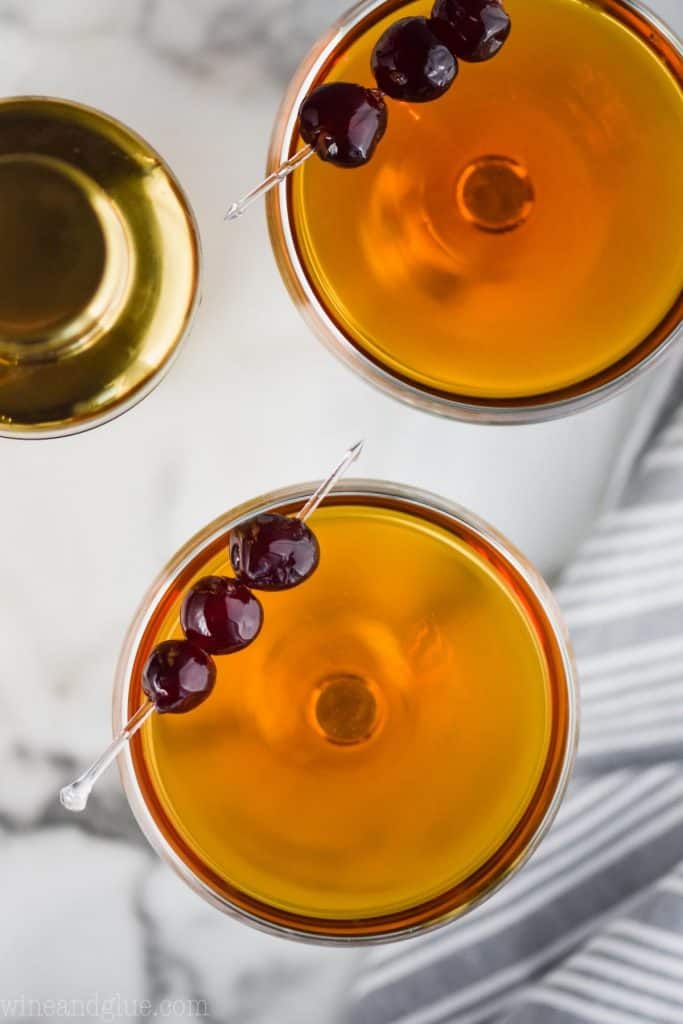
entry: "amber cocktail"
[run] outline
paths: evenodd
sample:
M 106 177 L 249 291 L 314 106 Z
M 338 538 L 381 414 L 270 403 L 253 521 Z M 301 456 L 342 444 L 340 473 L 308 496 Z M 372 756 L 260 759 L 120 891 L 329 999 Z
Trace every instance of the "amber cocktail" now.
M 381 940 L 410 934 L 463 914 L 503 882 L 532 851 L 553 817 L 566 784 L 574 752 L 577 715 L 575 681 L 566 636 L 553 598 L 533 568 L 489 527 L 461 509 L 425 493 L 387 484 L 353 483 L 336 489 L 309 521 L 320 546 L 320 564 L 312 576 L 294 590 L 260 594 L 264 622 L 257 639 L 233 657 L 216 659 L 217 679 L 209 699 L 187 715 L 153 715 L 121 760 L 124 784 L 134 812 L 153 846 L 195 890 L 221 909 L 285 934 L 335 941 Z M 154 645 L 183 637 L 180 622 L 183 598 L 199 578 L 231 575 L 226 536 L 235 526 L 272 511 L 293 515 L 311 491 L 293 487 L 234 510 L 202 531 L 174 559 L 148 595 L 131 630 L 119 668 L 114 707 L 116 731 L 142 704 L 141 679 Z
M 398 398 L 448 416 L 498 422 L 538 420 L 559 416 L 611 395 L 654 361 L 679 337 L 683 306 L 683 53 L 677 38 L 633 0 L 504 0 L 513 28 L 496 57 L 480 64 L 461 61 L 453 86 L 435 102 L 387 102 L 388 126 L 369 163 L 349 172 L 309 159 L 268 202 L 274 250 L 291 294 L 318 335 L 354 369 Z M 366 0 L 354 8 L 309 55 L 286 96 L 271 146 L 271 167 L 301 148 L 297 114 L 303 99 L 322 83 L 357 82 L 372 89 L 371 53 L 382 33 L 400 18 L 430 15 L 433 0 Z

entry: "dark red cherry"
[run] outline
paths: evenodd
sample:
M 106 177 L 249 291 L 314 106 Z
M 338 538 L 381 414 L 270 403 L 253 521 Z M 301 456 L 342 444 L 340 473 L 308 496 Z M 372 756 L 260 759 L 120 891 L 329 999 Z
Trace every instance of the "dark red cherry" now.
M 215 686 L 216 668 L 212 658 L 189 640 L 171 640 L 158 644 L 151 653 L 143 671 L 142 688 L 159 712 L 179 714 L 191 711 L 206 700 Z
M 316 89 L 303 101 L 299 113 L 301 135 L 304 141 L 315 148 L 317 155 L 323 160 L 344 168 L 357 168 L 370 160 L 387 127 L 387 108 L 381 93 L 358 85 L 346 83 L 329 83 Z
M 297 586 L 310 576 L 318 566 L 320 554 L 317 539 L 306 524 L 297 519 L 275 514 L 261 514 L 234 528 L 229 535 L 229 549 L 232 566 L 239 579 L 252 588 L 262 590 L 283 590 Z
M 435 33 L 429 20 L 423 17 L 411 17 L 398 20 L 387 29 L 376 44 L 372 56 L 372 68 L 379 86 L 385 93 L 395 99 L 414 103 L 431 101 L 440 97 L 448 90 L 455 79 L 458 69 L 457 61 L 451 51 Z
M 211 576 L 200 579 L 188 592 L 181 608 L 181 624 L 188 639 L 206 652 L 217 655 L 232 654 L 248 646 L 259 634 L 263 621 L 263 612 L 260 602 L 245 585 L 236 580 L 223 577 Z
M 454 54 L 465 61 L 476 62 L 485 61 L 495 56 L 507 40 L 511 29 L 511 21 L 500 0 L 436 0 L 432 13 L 434 30 Z

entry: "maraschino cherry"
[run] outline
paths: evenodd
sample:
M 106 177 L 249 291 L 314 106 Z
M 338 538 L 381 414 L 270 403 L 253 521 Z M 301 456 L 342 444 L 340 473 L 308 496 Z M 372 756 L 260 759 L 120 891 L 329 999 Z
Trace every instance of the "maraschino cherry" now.
M 245 584 L 229 577 L 209 576 L 201 579 L 193 585 L 184 599 L 180 615 L 182 628 L 188 640 L 207 653 L 214 655 L 228 655 L 244 649 L 255 640 L 261 629 L 263 621 L 263 610 L 261 604 Z
M 370 160 L 387 127 L 387 109 L 381 92 L 353 84 L 340 82 L 326 84 L 316 89 L 303 101 L 299 113 L 300 134 L 305 143 L 311 146 L 322 160 L 343 168 L 358 168 Z
M 156 646 L 147 661 L 142 676 L 142 688 L 159 713 L 185 713 L 197 707 L 210 696 L 216 682 L 216 667 L 213 659 L 189 640 L 169 640 Z
M 465 61 L 474 62 L 487 61 L 496 55 L 508 39 L 511 29 L 511 21 L 500 0 L 436 0 L 432 13 L 432 23 L 435 30 L 454 55 Z
M 381 37 L 373 50 L 372 59 L 372 69 L 380 89 L 389 96 L 397 100 L 418 103 L 428 102 L 439 98 L 450 88 L 456 77 L 458 69 L 457 59 L 435 32 L 431 21 L 423 17 L 402 18 L 390 26 Z
M 271 591 L 285 590 L 299 585 L 315 571 L 319 563 L 320 553 L 317 539 L 308 526 L 299 520 L 276 514 L 260 514 L 231 530 L 228 543 L 232 566 L 239 579 L 253 589 Z

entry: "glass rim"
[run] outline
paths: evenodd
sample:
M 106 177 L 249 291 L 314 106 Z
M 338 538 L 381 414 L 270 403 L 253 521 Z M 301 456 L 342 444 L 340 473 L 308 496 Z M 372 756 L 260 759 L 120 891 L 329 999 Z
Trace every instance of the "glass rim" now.
M 119 771 L 126 798 L 140 828 L 153 850 L 193 891 L 218 910 L 265 933 L 313 944 L 348 946 L 384 944 L 428 933 L 447 925 L 481 905 L 512 877 L 529 859 L 553 823 L 571 777 L 576 754 L 579 720 L 579 685 L 569 636 L 559 606 L 547 583 L 525 556 L 492 526 L 462 506 L 423 489 L 383 481 L 359 479 L 336 485 L 330 497 L 389 499 L 407 502 L 418 510 L 435 512 L 465 527 L 518 573 L 539 605 L 557 647 L 567 704 L 564 748 L 556 783 L 536 826 L 518 857 L 467 903 L 424 923 L 410 924 L 382 934 L 333 934 L 272 922 L 232 902 L 200 878 L 172 846 L 155 819 L 137 777 L 130 744 L 118 758 Z M 146 630 L 164 593 L 199 554 L 235 525 L 259 513 L 300 503 L 312 494 L 317 482 L 280 488 L 227 511 L 196 533 L 170 560 L 147 591 L 128 630 L 117 665 L 113 696 L 113 730 L 116 735 L 128 719 L 130 687 L 136 655 Z M 381 922 L 383 916 L 363 920 Z M 552 747 L 547 754 L 546 767 L 552 755 Z M 312 926 L 318 920 L 309 916 Z
M 282 278 L 297 308 L 319 341 L 351 370 L 385 394 L 424 411 L 457 420 L 497 425 L 538 423 L 562 418 L 598 405 L 628 388 L 644 374 L 659 364 L 677 342 L 683 341 L 683 317 L 677 310 L 677 301 L 652 331 L 616 362 L 583 380 L 539 395 L 490 399 L 480 396 L 471 397 L 429 387 L 391 370 L 352 341 L 327 310 L 310 281 L 296 244 L 290 213 L 291 182 L 269 193 L 266 199 L 267 217 L 271 243 Z M 410 0 L 359 0 L 329 28 L 307 54 L 292 78 L 275 120 L 267 162 L 267 172 L 271 173 L 295 153 L 298 138 L 297 125 L 299 107 L 333 53 L 355 27 L 379 8 L 400 8 Z M 640 0 L 609 0 L 614 4 L 645 19 L 683 61 L 683 40 L 665 22 Z
M 88 432 L 115 420 L 140 403 L 154 391 L 171 369 L 183 348 L 192 330 L 201 301 L 201 287 L 203 272 L 203 257 L 202 240 L 196 215 L 185 189 L 169 163 L 149 141 L 146 137 L 119 118 L 95 106 L 61 96 L 38 93 L 22 93 L 0 97 L 0 109 L 18 103 L 40 101 L 87 113 L 113 125 L 139 143 L 144 150 L 154 157 L 172 185 L 187 221 L 193 241 L 196 268 L 193 294 L 181 328 L 178 333 L 173 347 L 162 362 L 148 378 L 142 381 L 125 397 L 74 423 L 56 426 L 47 423 L 34 426 L 16 425 L 0 422 L 0 438 L 27 441 L 39 441 L 74 436 Z

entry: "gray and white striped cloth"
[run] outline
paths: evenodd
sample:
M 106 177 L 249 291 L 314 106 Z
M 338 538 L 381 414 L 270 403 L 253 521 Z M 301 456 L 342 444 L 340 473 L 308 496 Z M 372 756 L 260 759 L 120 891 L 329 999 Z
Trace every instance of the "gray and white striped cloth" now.
M 582 687 L 582 734 L 575 778 L 555 825 L 531 862 L 479 911 L 444 930 L 407 943 L 377 948 L 368 954 L 351 996 L 349 1020 L 360 1024 L 683 1024 L 683 377 L 674 390 L 675 399 L 641 455 L 617 508 L 604 515 L 562 578 L 557 592 L 573 637 Z

